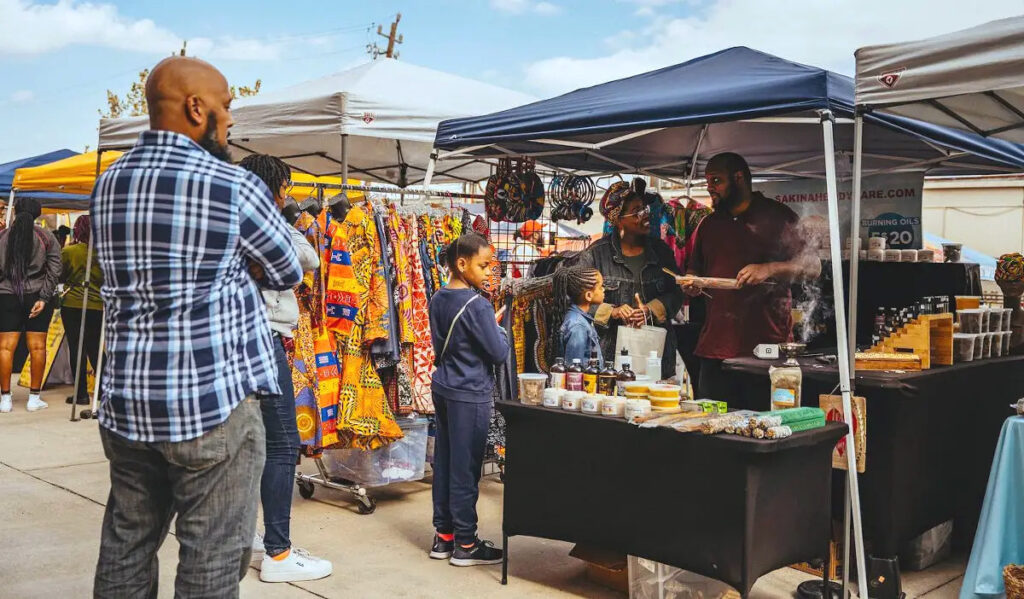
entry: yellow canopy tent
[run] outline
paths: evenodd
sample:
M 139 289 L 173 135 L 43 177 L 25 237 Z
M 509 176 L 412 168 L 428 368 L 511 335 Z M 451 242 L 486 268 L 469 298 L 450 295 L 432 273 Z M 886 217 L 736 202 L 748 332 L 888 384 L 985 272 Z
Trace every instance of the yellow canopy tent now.
M 89 152 L 43 165 L 15 170 L 12 187 L 15 191 L 45 191 L 82 194 L 86 195 L 91 194 L 97 175 L 97 152 Z M 101 155 L 100 172 L 104 171 L 123 153 L 114 151 L 106 151 Z
M 340 185 L 342 180 L 340 176 L 326 176 L 318 177 L 304 173 L 292 171 L 291 178 L 293 185 L 290 194 L 298 203 L 316 194 L 316 184 Z M 359 191 L 347 191 L 349 201 L 360 201 L 365 198 L 363 192 Z M 341 190 L 328 188 L 324 190 L 324 198 L 326 199 L 338 194 Z M 362 185 L 361 181 L 348 178 L 348 185 Z

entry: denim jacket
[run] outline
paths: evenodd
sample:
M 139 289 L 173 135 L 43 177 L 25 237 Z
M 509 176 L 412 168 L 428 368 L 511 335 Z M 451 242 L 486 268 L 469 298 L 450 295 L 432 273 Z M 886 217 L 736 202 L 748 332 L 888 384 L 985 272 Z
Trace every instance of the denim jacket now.
M 560 341 L 562 348 L 562 356 L 567 364 L 571 364 L 573 359 L 580 359 L 583 364 L 587 363 L 592 351 L 596 351 L 599 362 L 604 365 L 603 355 L 599 337 L 593 323 L 593 317 L 574 304 L 566 314 L 560 329 Z
M 635 295 L 639 295 L 642 301 L 649 309 L 655 320 L 654 325 L 667 329 L 666 344 L 663 354 L 662 373 L 667 377 L 675 374 L 676 356 L 676 338 L 671 326 L 671 321 L 683 304 L 684 294 L 674 279 L 662 270 L 666 268 L 673 272 L 679 272 L 671 249 L 660 239 L 648 239 L 645 254 L 647 262 L 637 277 L 627 265 L 622 252 L 620 240 L 614 233 L 597 241 L 573 260 L 574 264 L 592 267 L 601 272 L 604 279 L 605 302 L 599 306 L 593 306 L 590 311 L 598 330 L 604 355 L 612 357 L 615 353 L 615 345 L 618 326 L 624 324 L 610 319 L 613 307 L 625 304 L 636 307 Z

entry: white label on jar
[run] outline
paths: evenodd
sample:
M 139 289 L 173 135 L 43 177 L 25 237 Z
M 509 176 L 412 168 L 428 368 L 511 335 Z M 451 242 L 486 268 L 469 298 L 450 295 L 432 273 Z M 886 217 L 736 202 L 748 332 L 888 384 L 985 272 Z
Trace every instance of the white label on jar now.
M 582 411 L 588 413 L 596 414 L 600 412 L 601 408 L 601 402 L 596 398 L 588 397 L 583 399 L 582 407 Z
M 560 407 L 561 399 L 557 396 L 546 396 L 544 399 L 544 406 L 551 408 L 556 408 Z
M 562 407 L 564 410 L 575 411 L 579 411 L 579 399 L 576 397 L 565 397 L 562 401 Z

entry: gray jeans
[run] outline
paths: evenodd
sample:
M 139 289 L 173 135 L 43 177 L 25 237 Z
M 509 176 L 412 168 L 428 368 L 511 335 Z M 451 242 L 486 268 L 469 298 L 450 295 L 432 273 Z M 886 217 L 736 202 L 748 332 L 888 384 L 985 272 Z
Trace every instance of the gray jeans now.
M 172 518 L 176 516 L 176 534 L 180 547 L 174 597 L 181 599 L 238 597 L 238 586 L 248 568 L 255 529 L 261 476 L 265 457 L 265 434 L 258 399 L 244 399 L 224 423 L 196 439 L 177 443 L 147 443 L 131 441 L 101 428 L 101 438 L 110 466 L 111 487 L 103 523 L 100 554 L 95 577 L 94 598 L 129 599 L 156 598 L 159 573 L 157 552 L 166 537 Z

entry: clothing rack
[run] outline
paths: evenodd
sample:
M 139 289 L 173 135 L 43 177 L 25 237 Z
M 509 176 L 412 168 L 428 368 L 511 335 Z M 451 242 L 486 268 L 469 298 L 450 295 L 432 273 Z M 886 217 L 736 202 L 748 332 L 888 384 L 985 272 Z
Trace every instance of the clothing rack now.
M 417 188 L 397 188 L 369 185 L 338 184 L 314 182 L 295 182 L 294 187 L 315 188 L 324 190 L 357 191 L 365 193 L 372 193 L 396 195 L 404 196 L 409 195 L 417 197 L 443 199 L 462 199 L 483 200 L 485 195 L 461 192 L 454 192 Z

